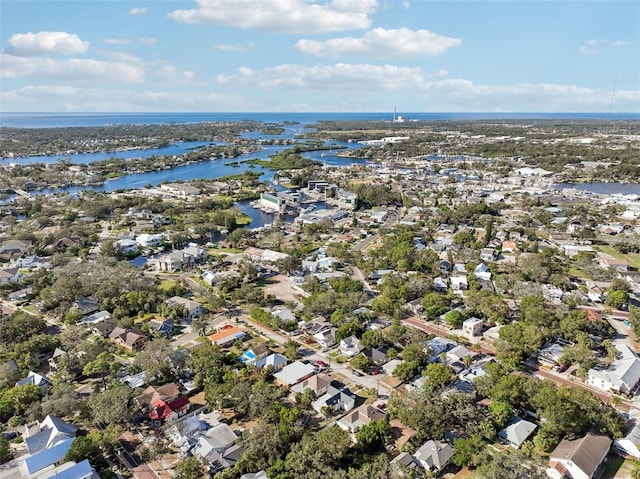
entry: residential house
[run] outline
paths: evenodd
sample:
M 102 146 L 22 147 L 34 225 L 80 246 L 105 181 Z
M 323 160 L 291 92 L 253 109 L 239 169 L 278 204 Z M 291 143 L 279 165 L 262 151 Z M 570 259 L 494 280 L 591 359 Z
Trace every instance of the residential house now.
M 148 326 L 149 332 L 152 334 L 169 338 L 172 336 L 174 328 L 174 320 L 171 318 L 154 318 L 148 321 Z
M 351 433 L 355 433 L 363 427 L 373 421 L 381 420 L 386 418 L 386 413 L 378 408 L 369 404 L 363 404 L 342 417 L 337 421 L 337 425 L 343 429 Z
M 469 338 L 473 338 L 481 336 L 484 321 L 479 318 L 473 317 L 464 321 L 462 327 L 463 334 Z
M 424 470 L 440 473 L 450 462 L 454 452 L 452 446 L 446 443 L 430 440 L 421 446 L 413 455 L 414 459 L 419 463 Z
M 275 309 L 271 312 L 271 316 L 277 320 L 279 324 L 297 323 L 297 320 L 292 310 L 288 308 L 284 308 L 280 309 Z
M 38 477 L 46 477 L 50 474 L 55 475 L 58 468 L 66 462 L 65 457 L 75 438 L 67 438 L 52 446 L 30 455 L 24 459 L 24 468 L 26 469 L 27 477 L 33 478 Z
M 262 343 L 255 347 L 247 350 L 243 352 L 239 359 L 242 363 L 249 364 L 254 364 L 258 360 L 265 357 L 270 352 L 269 348 L 266 343 Z
M 90 326 L 92 333 L 103 338 L 109 337 L 112 332 L 118 327 L 118 323 L 117 319 L 110 317 L 106 319 L 95 323 L 91 323 L 87 326 Z
M 425 345 L 427 349 L 427 353 L 431 355 L 430 361 L 433 362 L 438 360 L 439 355 L 448 351 L 452 349 L 458 344 L 453 341 L 439 336 L 437 336 L 432 339 L 427 341 Z
M 287 365 L 288 359 L 284 356 L 280 354 L 276 353 L 271 354 L 263 357 L 255 361 L 255 367 L 259 369 L 264 367 L 271 366 L 275 371 L 279 371 Z
M 491 278 L 491 273 L 487 265 L 483 263 L 480 263 L 475 267 L 474 272 L 475 275 L 478 280 L 490 280 Z
M 52 370 L 57 370 L 59 366 L 61 358 L 67 355 L 67 353 L 63 350 L 59 348 L 56 348 L 52 356 L 48 361 L 49 365 Z
M 596 368 L 588 370 L 587 384 L 604 391 L 625 394 L 631 394 L 634 389 L 640 380 L 640 360 L 627 345 L 620 344 L 614 345 L 620 354 L 620 357 L 614 361 L 609 369 L 600 368 Z
M 381 366 L 385 364 L 388 360 L 386 355 L 388 348 L 384 347 L 378 348 L 367 348 L 362 351 L 362 354 L 370 360 L 377 366 Z
M 274 374 L 275 381 L 278 385 L 285 386 L 292 386 L 312 376 L 316 371 L 314 366 L 308 363 L 305 363 L 301 361 L 296 361 L 284 367 L 285 368 Z
M 308 335 L 312 336 L 316 334 L 324 331 L 333 327 L 331 323 L 327 321 L 324 317 L 319 316 L 304 324 L 302 327 Z
M 639 410 L 632 410 L 629 416 L 630 418 L 627 422 L 627 433 L 624 437 L 614 440 L 613 445 L 619 450 L 625 454 L 632 456 L 637 459 L 640 459 L 640 429 Z
M 291 387 L 291 391 L 295 393 L 303 393 L 307 388 L 314 392 L 316 399 L 326 394 L 331 383 L 331 377 L 323 372 L 319 374 L 315 374 Z
M 468 289 L 468 281 L 466 275 L 460 275 L 459 273 L 449 278 L 451 285 L 452 290 L 457 293 L 461 293 L 463 291 Z
M 502 430 L 498 432 L 498 437 L 506 444 L 518 450 L 522 445 L 531 435 L 537 427 L 534 423 L 524 420 L 517 416 L 514 416 Z
M 548 343 L 543 346 L 537 353 L 537 362 L 540 367 L 544 369 L 549 370 L 556 368 L 560 365 L 560 360 L 564 353 L 564 345 L 557 343 Z
M 262 470 L 255 473 L 247 473 L 240 476 L 240 479 L 267 479 L 267 475 L 266 471 Z
M 20 301 L 32 294 L 32 289 L 31 287 L 27 287 L 11 293 L 10 292 L 8 296 L 9 300 L 16 302 L 16 301 Z
M 438 441 L 430 440 L 424 444 L 412 455 L 406 452 L 400 453 L 390 463 L 404 470 L 410 470 L 416 468 L 420 468 L 431 473 L 439 474 L 450 462 L 453 456 L 454 451 L 450 444 Z
M 600 471 L 600 467 L 609 452 L 612 441 L 606 436 L 589 433 L 582 437 L 570 439 L 566 438 L 562 440 L 550 455 L 547 471 L 547 475 L 552 479 L 562 479 L 566 478 L 579 479 L 590 479 L 598 476 Z
M 148 234 L 144 233 L 146 234 L 141 234 L 136 237 L 135 240 L 138 245 L 143 248 L 149 248 L 160 247 L 164 242 L 164 237 L 160 234 Z
M 34 385 L 41 389 L 48 389 L 52 387 L 52 385 L 49 380 L 45 377 L 33 371 L 29 371 L 28 375 L 24 378 L 23 378 L 16 382 L 15 386 L 23 386 L 29 384 Z
M 228 346 L 239 340 L 244 340 L 246 333 L 238 327 L 229 324 L 225 324 L 218 329 L 218 332 L 209 336 L 209 340 L 214 344 L 224 347 Z
M 356 396 L 347 388 L 340 389 L 333 386 L 329 385 L 325 393 L 312 403 L 313 409 L 319 413 L 323 413 L 323 408 L 327 407 L 331 407 L 334 412 L 347 412 L 352 410 L 355 406 Z
M 116 245 L 120 253 L 125 254 L 130 254 L 134 253 L 138 251 L 138 244 L 135 240 L 127 238 L 117 240 Z
M 356 336 L 350 336 L 345 338 L 340 341 L 339 348 L 340 352 L 345 356 L 350 358 L 358 354 L 362 349 L 360 341 Z
M 50 448 L 70 439 L 73 440 L 76 436 L 77 428 L 74 426 L 54 416 L 48 415 L 38 426 L 34 432 L 27 428 L 27 436 L 25 440 L 28 452 L 31 455 Z
M 89 314 L 93 313 L 99 310 L 99 303 L 94 299 L 90 297 L 81 297 L 76 299 L 74 303 L 72 304 L 72 308 L 79 310 L 82 315 L 85 316 Z
M 13 239 L 15 240 L 10 240 L 3 242 L 0 246 L 0 254 L 5 254 L 20 253 L 29 248 L 32 244 L 32 242 L 23 240 Z
M 82 325 L 87 326 L 91 326 L 107 320 L 111 318 L 111 314 L 106 310 L 102 310 L 89 315 L 83 317 L 81 321 Z
M 202 304 L 196 301 L 178 296 L 173 296 L 165 301 L 166 304 L 172 307 L 177 306 L 183 307 L 186 312 L 185 319 L 191 320 L 206 313 L 207 311 Z
M 200 458 L 210 465 L 209 470 L 210 474 L 214 474 L 218 472 L 233 466 L 238 461 L 244 451 L 239 445 L 235 444 L 238 438 L 234 431 L 226 424 L 222 423 L 218 423 L 205 432 L 201 431 L 191 438 L 181 448 L 181 452 L 185 454 L 189 453 Z
M 172 422 L 183 416 L 187 413 L 190 406 L 190 402 L 188 396 L 182 396 L 170 401 L 166 401 L 162 399 L 158 399 L 154 404 L 149 414 L 153 426 L 158 427 L 167 422 Z
M 336 342 L 335 334 L 337 330 L 333 326 L 324 330 L 313 335 L 314 340 L 320 345 L 323 351 L 324 351 L 334 346 Z
M 447 292 L 449 287 L 447 279 L 442 277 L 436 277 L 433 281 L 434 290 L 437 292 L 443 293 Z
M 0 268 L 0 284 L 15 283 L 19 282 L 21 277 L 20 272 L 18 268 Z
M 176 383 L 171 382 L 160 386 L 149 386 L 138 396 L 135 399 L 138 404 L 143 411 L 147 411 L 154 407 L 159 401 L 172 402 L 180 397 L 180 389 Z
M 130 351 L 139 351 L 143 349 L 147 342 L 148 338 L 143 331 L 136 327 L 128 329 L 121 328 L 116 326 L 109 335 L 109 339 L 114 343 Z

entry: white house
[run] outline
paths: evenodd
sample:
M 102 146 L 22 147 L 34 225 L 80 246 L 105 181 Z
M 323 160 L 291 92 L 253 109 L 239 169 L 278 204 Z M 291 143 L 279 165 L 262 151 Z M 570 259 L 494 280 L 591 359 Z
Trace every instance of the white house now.
M 640 380 L 640 360 L 627 345 L 617 344 L 616 349 L 620 352 L 620 357 L 614 361 L 610 368 L 606 369 L 589 369 L 586 384 L 607 392 L 615 392 L 625 394 L 630 394 L 633 390 Z
M 153 247 L 158 247 L 162 245 L 164 241 L 163 236 L 159 234 L 141 234 L 136 237 L 136 243 L 140 246 L 144 248 Z
M 339 349 L 342 354 L 347 357 L 352 357 L 356 355 L 363 349 L 358 338 L 354 336 L 350 336 L 341 340 L 339 345 Z
M 125 239 L 121 239 L 116 242 L 117 246 L 119 250 L 122 254 L 128 254 L 136 252 L 138 249 L 138 244 L 135 240 L 126 238 Z
M 484 323 L 482 319 L 474 317 L 464 320 L 462 328 L 463 332 L 466 336 L 471 338 L 480 336 L 482 331 L 483 323 Z

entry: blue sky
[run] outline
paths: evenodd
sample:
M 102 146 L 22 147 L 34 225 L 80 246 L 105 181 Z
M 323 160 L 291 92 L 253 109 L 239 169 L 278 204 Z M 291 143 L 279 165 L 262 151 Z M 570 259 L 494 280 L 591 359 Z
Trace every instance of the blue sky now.
M 640 112 L 640 1 L 500 1 L 284 0 L 110 1 L 0 0 L 0 111 L 111 111 L 264 111 L 310 112 L 391 111 L 396 104 L 399 112 L 607 112 Z

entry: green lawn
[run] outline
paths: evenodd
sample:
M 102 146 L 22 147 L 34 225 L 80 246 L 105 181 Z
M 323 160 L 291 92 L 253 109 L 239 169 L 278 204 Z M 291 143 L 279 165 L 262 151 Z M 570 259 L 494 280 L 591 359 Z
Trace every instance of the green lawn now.
M 170 289 L 176 285 L 176 281 L 174 280 L 168 279 L 167 279 L 160 281 L 159 288 L 165 291 L 169 291 Z
M 606 245 L 599 245 L 595 248 L 614 257 L 618 259 L 626 261 L 630 265 L 637 269 L 640 269 L 640 254 L 622 254 L 616 251 L 612 246 Z

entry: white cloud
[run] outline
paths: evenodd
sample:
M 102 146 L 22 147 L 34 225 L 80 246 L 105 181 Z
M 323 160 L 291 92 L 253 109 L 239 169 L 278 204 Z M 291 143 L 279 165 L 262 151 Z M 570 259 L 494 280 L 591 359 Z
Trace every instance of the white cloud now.
M 193 85 L 196 78 L 194 71 L 184 70 L 180 70 L 172 64 L 166 63 L 162 63 L 155 71 L 155 73 L 158 77 L 175 85 Z
M 137 7 L 131 9 L 126 13 L 129 15 L 141 15 L 145 14 L 148 10 L 148 7 Z
M 611 41 L 611 46 L 615 48 L 617 48 L 628 45 L 629 43 L 629 42 L 621 40 L 616 40 L 612 42 Z
M 113 45 L 125 45 L 130 44 L 131 40 L 127 38 L 106 38 L 105 40 L 104 38 L 104 43 L 110 44 Z
M 410 2 L 406 1 L 403 1 L 401 4 L 405 11 L 410 9 Z
M 8 41 L 12 48 L 14 53 L 25 56 L 29 56 L 48 55 L 52 54 L 57 55 L 67 55 L 83 53 L 89 48 L 90 43 L 80 39 L 77 35 L 64 32 L 58 32 L 44 31 L 36 33 L 15 34 L 10 37 Z
M 129 63 L 121 62 L 102 61 L 89 59 L 69 59 L 61 60 L 39 57 L 21 57 L 0 53 L 0 77 L 9 79 L 26 78 L 37 78 L 49 81 L 63 80 L 68 81 L 76 81 L 107 82 L 120 81 L 130 83 L 140 83 L 144 81 L 144 75 L 145 71 L 143 67 Z
M 487 111 L 495 109 L 505 111 L 554 112 L 589 111 L 607 111 L 610 104 L 610 92 L 573 85 L 551 84 L 536 84 L 526 83 L 507 85 L 477 85 L 466 79 L 446 79 L 426 83 L 420 86 L 423 103 L 429 105 L 428 111 Z M 640 108 L 640 91 L 627 91 L 616 92 L 617 103 L 626 105 L 619 111 L 634 111 Z
M 137 64 L 142 65 L 144 61 L 140 58 L 128 52 L 120 51 L 101 51 L 102 54 L 110 59 L 121 62 Z
M 12 111 L 60 111 L 64 110 L 81 112 L 92 111 L 110 112 L 115 111 L 125 112 L 152 111 L 162 112 L 167 111 L 255 111 L 255 103 L 251 103 L 244 97 L 237 95 L 230 95 L 207 92 L 142 90 L 119 89 L 80 88 L 65 86 L 28 86 L 13 90 L 0 92 L 0 96 L 3 106 Z
M 405 28 L 387 30 L 382 28 L 376 28 L 364 34 L 361 38 L 349 37 L 335 38 L 323 42 L 319 41 L 304 39 L 299 40 L 295 45 L 297 49 L 304 53 L 324 57 L 339 57 L 362 56 L 382 58 L 428 56 L 440 55 L 450 48 L 461 44 L 462 40 L 436 34 L 427 30 L 412 30 Z
M 375 10 L 376 0 L 334 0 L 328 3 L 312 3 L 302 0 L 274 0 L 257 2 L 253 0 L 197 0 L 198 8 L 186 10 L 176 10 L 169 13 L 169 17 L 181 23 L 220 25 L 287 33 L 310 34 L 368 28 L 372 22 L 368 15 Z
M 251 50 L 254 46 L 253 42 L 249 42 L 246 44 L 216 44 L 212 45 L 213 49 L 221 51 L 244 52 Z
M 247 67 L 239 68 L 236 75 L 219 75 L 216 80 L 221 84 L 240 84 L 270 90 L 282 88 L 288 88 L 327 91 L 347 91 L 388 90 L 404 88 L 408 85 L 413 85 L 423 83 L 427 77 L 419 68 L 411 67 L 401 67 L 390 65 L 350 64 L 339 63 L 332 65 L 322 65 L 310 66 L 291 64 L 286 64 L 267 68 L 257 71 Z
M 139 40 L 142 43 L 146 45 L 154 45 L 157 43 L 157 39 L 152 37 L 140 37 Z
M 587 56 L 592 56 L 596 55 L 600 53 L 599 50 L 588 45 L 584 45 L 578 48 L 578 50 L 580 54 Z

